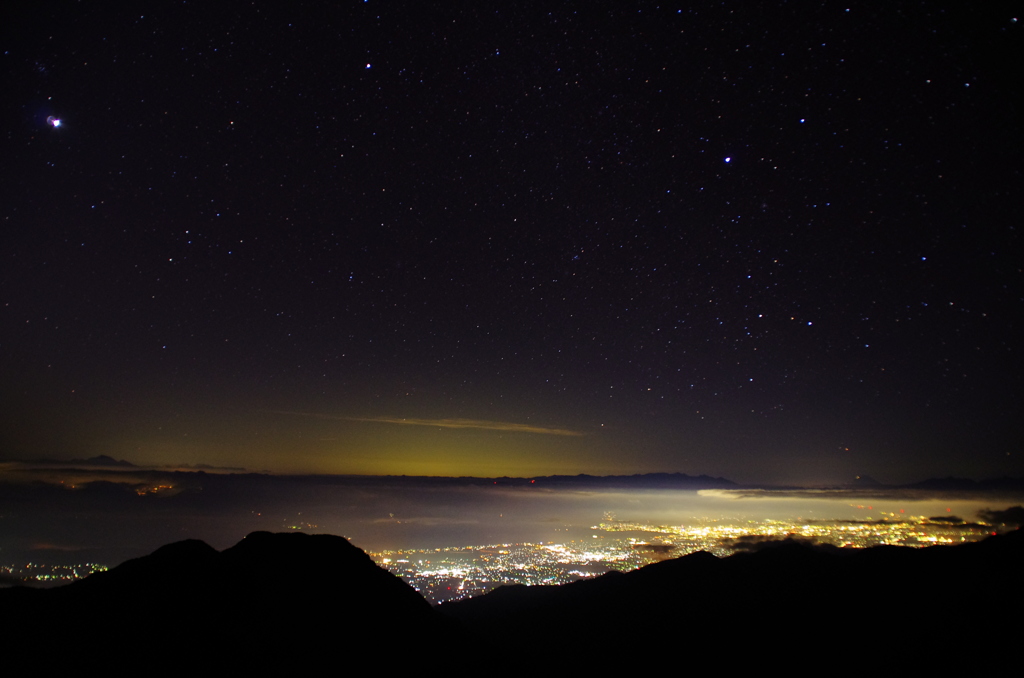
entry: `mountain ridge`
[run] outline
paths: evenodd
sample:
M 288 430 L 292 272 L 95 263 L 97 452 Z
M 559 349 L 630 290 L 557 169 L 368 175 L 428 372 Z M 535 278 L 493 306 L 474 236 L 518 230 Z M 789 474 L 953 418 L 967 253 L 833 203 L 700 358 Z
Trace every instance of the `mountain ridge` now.
M 435 656 L 441 647 L 468 662 L 486 662 L 497 674 L 514 673 L 521 664 L 494 664 L 494 659 L 521 655 L 550 667 L 600 669 L 612 653 L 647 657 L 648 666 L 668 667 L 681 638 L 700 652 L 684 656 L 690 667 L 711 670 L 736 657 L 737 647 L 800 648 L 804 660 L 827 663 L 839 641 L 870 639 L 874 660 L 904 666 L 903 646 L 926 646 L 952 626 L 961 625 L 964 642 L 974 638 L 969 620 L 1001 618 L 1021 605 L 1020 572 L 1024 570 L 1024 533 L 1018 531 L 956 546 L 841 549 L 791 539 L 757 544 L 724 559 L 702 551 L 623 573 L 613 573 L 560 586 L 504 587 L 477 598 L 432 607 L 409 585 L 376 565 L 367 554 L 342 537 L 321 534 L 255 532 L 220 553 L 198 539 L 176 542 L 75 583 L 49 590 L 0 589 L 0 606 L 19 624 L 6 635 L 18 648 L 42 650 L 41 638 L 59 637 L 64 657 L 91 656 L 114 639 L 127 661 L 147 661 L 161 655 L 168 669 L 185 670 L 199 663 L 224 671 L 315 670 L 339 654 L 364 661 L 384 646 L 397 657 Z M 985 630 L 985 642 L 1009 642 L 1015 633 L 1010 625 Z M 899 638 L 899 644 L 882 643 L 879 638 Z

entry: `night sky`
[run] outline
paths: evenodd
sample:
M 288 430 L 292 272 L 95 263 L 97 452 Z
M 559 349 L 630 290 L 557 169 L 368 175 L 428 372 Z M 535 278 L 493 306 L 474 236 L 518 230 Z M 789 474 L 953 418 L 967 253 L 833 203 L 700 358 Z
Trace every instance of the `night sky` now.
M 2 180 L 0 184 L 0 460 L 80 459 L 102 454 L 144 465 L 204 464 L 281 472 L 484 476 L 668 471 L 725 476 L 741 482 L 841 482 L 863 473 L 891 483 L 949 474 L 979 478 L 1024 474 L 1020 340 L 1024 307 L 1021 261 L 1021 22 L 1003 3 L 631 2 L 21 3 L 3 17 Z

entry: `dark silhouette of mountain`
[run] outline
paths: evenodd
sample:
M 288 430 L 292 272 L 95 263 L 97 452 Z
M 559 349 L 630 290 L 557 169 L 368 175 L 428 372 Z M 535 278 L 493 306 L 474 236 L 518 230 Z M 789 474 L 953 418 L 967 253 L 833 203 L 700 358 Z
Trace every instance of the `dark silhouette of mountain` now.
M 345 664 L 379 646 L 422 652 L 449 636 L 450 622 L 439 616 L 415 590 L 375 564 L 365 553 L 341 537 L 298 533 L 274 534 L 258 532 L 220 553 L 203 542 L 192 540 L 166 545 L 153 553 L 64 587 L 49 590 L 11 589 L 0 592 L 0 606 L 8 620 L 19 619 L 18 626 L 6 634 L 21 641 L 8 647 L 37 647 L 55 643 L 71 667 L 100 648 L 126 661 L 155 663 L 168 668 L 194 669 L 198 665 L 233 671 L 320 670 L 320 661 L 328 655 Z
M 531 658 L 550 668 L 603 670 L 617 657 L 630 657 L 639 667 L 737 671 L 771 664 L 810 671 L 857 661 L 874 666 L 942 666 L 944 661 L 955 662 L 946 644 L 971 648 L 973 653 L 1018 639 L 1019 628 L 1005 620 L 1016 614 L 1022 600 L 1020 579 L 1024 557 L 1024 533 L 1019 532 L 957 547 L 842 549 L 792 541 L 764 542 L 758 548 L 720 559 L 704 551 L 625 573 L 614 573 L 557 587 L 504 587 L 482 597 L 443 605 L 440 610 L 484 636 L 492 649 L 529 648 Z
M 100 455 L 84 460 L 73 460 L 72 463 L 83 463 L 98 466 L 102 466 L 124 468 L 136 468 L 135 465 L 125 460 L 117 460 L 107 455 Z
M 706 475 L 692 476 L 682 473 L 649 473 L 643 474 L 612 476 L 596 476 L 584 474 L 573 476 L 562 475 L 546 476 L 527 479 L 547 486 L 554 485 L 564 486 L 573 485 L 592 487 L 640 488 L 661 489 L 665 488 L 682 489 L 724 489 L 737 487 L 737 484 L 724 478 L 712 477 Z
M 857 488 L 873 488 L 882 487 L 885 485 L 869 475 L 859 475 L 854 478 L 853 482 L 849 484 L 850 487 Z
M 493 485 L 519 487 L 563 487 L 661 489 L 722 489 L 738 487 L 736 483 L 727 479 L 705 475 L 693 476 L 682 473 L 649 473 L 643 474 L 608 476 L 600 476 L 584 474 L 525 477 L 457 477 L 435 476 L 337 476 L 348 481 L 359 479 L 369 482 L 376 482 L 382 479 L 419 485 L 434 486 L 486 486 Z
M 904 487 L 918 489 L 950 491 L 974 491 L 982 488 L 982 484 L 974 480 L 965 478 L 959 478 L 948 476 L 944 478 L 933 478 L 906 485 Z
M 1007 492 L 1019 492 L 1024 491 L 1024 479 L 1004 477 L 996 479 L 988 479 L 977 481 L 971 479 L 948 476 L 944 478 L 933 478 L 906 485 L 900 486 L 905 488 L 947 492 L 975 493 L 1000 491 Z
M 979 512 L 979 517 L 988 523 L 1020 526 L 1024 525 L 1024 507 L 1018 505 L 1009 507 L 1004 510 L 998 510 L 986 509 Z
M 77 458 L 68 460 L 48 459 L 23 460 L 21 463 L 37 466 L 43 465 L 67 467 L 85 466 L 92 467 L 104 467 L 116 470 L 122 470 L 137 469 L 138 467 L 134 464 L 125 460 L 118 460 L 108 455 L 98 455 L 87 459 L 79 459 Z
M 197 540 L 178 542 L 71 585 L 50 590 L 0 589 L 0 605 L 8 625 L 3 638 L 14 670 L 44 667 L 47 674 L 94 665 L 111 671 L 299 673 L 413 669 L 432 665 L 502 675 L 554 670 L 611 672 L 630 670 L 757 670 L 769 664 L 788 671 L 815 672 L 846 665 L 876 669 L 943 668 L 966 663 L 983 666 L 994 651 L 1012 647 L 1020 632 L 1014 620 L 1022 602 L 1020 578 L 1024 561 L 1024 532 L 1016 532 L 954 547 L 842 549 L 793 540 L 750 542 L 743 551 L 724 559 L 702 552 L 636 569 L 554 587 L 504 586 L 485 596 L 432 608 L 404 582 L 376 566 L 366 554 L 343 538 L 326 535 L 254 533 L 222 553 Z

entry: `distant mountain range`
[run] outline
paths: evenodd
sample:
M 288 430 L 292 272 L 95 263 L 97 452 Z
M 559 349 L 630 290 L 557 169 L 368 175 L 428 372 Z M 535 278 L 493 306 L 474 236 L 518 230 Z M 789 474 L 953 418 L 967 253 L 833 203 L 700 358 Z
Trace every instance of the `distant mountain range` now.
M 855 477 L 851 482 L 833 486 L 808 487 L 784 485 L 740 484 L 726 478 L 703 475 L 692 476 L 684 473 L 650 473 L 626 475 L 592 475 L 588 474 L 523 477 L 415 476 L 370 476 L 329 474 L 319 475 L 278 475 L 267 472 L 254 472 L 241 468 L 217 467 L 201 464 L 166 468 L 142 467 L 125 460 L 117 460 L 105 454 L 85 459 L 59 460 L 50 459 L 16 462 L 32 467 L 74 468 L 87 471 L 108 473 L 117 471 L 143 473 L 148 477 L 172 476 L 176 479 L 208 474 L 249 477 L 316 479 L 321 481 L 370 482 L 382 481 L 412 483 L 423 485 L 470 485 L 535 486 L 562 488 L 580 487 L 594 488 L 657 489 L 700 490 L 704 489 L 793 491 L 816 490 L 848 491 L 853 490 L 864 492 L 895 490 L 954 493 L 988 493 L 992 492 L 1024 494 L 1024 478 L 999 478 L 977 481 L 972 479 L 951 477 L 928 479 L 912 483 L 886 484 L 866 475 Z
M 222 553 L 197 540 L 179 542 L 67 586 L 49 590 L 0 589 L 9 659 L 54 673 L 90 665 L 162 672 L 189 670 L 268 673 L 361 670 L 418 671 L 429 666 L 445 666 L 447 673 L 507 674 L 557 670 L 640 671 L 669 669 L 747 671 L 770 666 L 816 672 L 851 663 L 872 668 L 939 666 L 966 659 L 982 667 L 994 650 L 1011 648 L 1019 637 L 1020 577 L 1024 569 L 1024 533 L 1018 531 L 955 547 L 840 549 L 789 540 L 754 544 L 746 551 L 724 559 L 702 552 L 640 568 L 555 587 L 502 587 L 482 597 L 431 608 L 419 594 L 343 538 L 327 535 L 254 533 Z
M 698 490 L 711 489 L 734 490 L 762 490 L 774 492 L 802 492 L 810 490 L 874 492 L 903 491 L 955 494 L 1002 493 L 1024 495 L 1024 478 L 997 478 L 978 481 L 966 478 L 933 478 L 913 483 L 886 484 L 866 475 L 856 477 L 851 482 L 839 485 L 812 487 L 754 484 L 740 484 L 726 478 L 703 475 L 692 476 L 684 473 L 653 473 L 603 476 L 586 474 L 521 477 L 416 476 L 304 475 L 278 475 L 265 472 L 254 472 L 239 468 L 223 468 L 204 465 L 181 466 L 174 469 L 137 466 L 127 460 L 117 460 L 105 454 L 86 459 L 21 461 L 26 466 L 68 468 L 94 473 L 133 472 L 155 480 L 164 476 L 180 482 L 190 477 L 203 477 L 211 474 L 223 477 L 313 479 L 323 482 L 369 482 L 412 483 L 425 486 L 438 485 L 474 486 L 489 485 L 518 487 L 581 488 L 664 489 Z
M 80 459 L 60 460 L 54 459 L 26 460 L 21 462 L 30 465 L 48 465 L 73 467 L 77 466 L 106 467 L 118 469 L 130 469 L 139 468 L 134 464 L 125 460 L 117 460 L 107 455 L 100 455 L 85 459 Z

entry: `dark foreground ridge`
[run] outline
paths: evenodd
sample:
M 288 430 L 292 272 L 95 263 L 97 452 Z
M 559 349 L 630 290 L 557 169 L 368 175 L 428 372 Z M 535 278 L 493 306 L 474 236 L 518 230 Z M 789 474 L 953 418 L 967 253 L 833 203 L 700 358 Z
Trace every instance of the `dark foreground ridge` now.
M 9 622 L 18 620 L 13 632 L 22 647 L 59 649 L 67 668 L 82 666 L 83 657 L 107 656 L 109 662 L 146 662 L 146 667 L 160 666 L 193 670 L 201 666 L 229 671 L 314 670 L 321 658 L 333 655 L 341 662 L 366 653 L 383 639 L 400 637 L 409 649 L 423 649 L 447 637 L 448 620 L 442 619 L 415 590 L 374 563 L 368 556 L 341 536 L 256 532 L 221 553 L 199 540 L 177 542 L 71 585 L 47 590 L 13 589 L 0 592 L 0 606 Z M 45 658 L 51 669 L 59 669 L 52 654 Z
M 551 663 L 568 668 L 577 662 L 594 667 L 624 651 L 640 665 L 664 667 L 675 661 L 711 670 L 755 668 L 764 663 L 833 666 L 842 662 L 867 661 L 874 666 L 942 666 L 944 662 L 984 663 L 984 653 L 1013 646 L 1019 639 L 1020 625 L 1012 620 L 1022 604 L 1021 575 L 1024 570 L 1024 532 L 1018 531 L 974 543 L 918 549 L 903 547 L 844 549 L 790 540 L 763 543 L 757 548 L 720 559 L 704 551 L 625 573 L 614 573 L 557 587 L 505 586 L 483 597 L 444 605 L 442 611 L 491 638 L 519 647 L 535 648 Z
M 483 597 L 432 608 L 405 583 L 374 564 L 366 554 L 339 536 L 255 533 L 222 553 L 195 539 L 168 545 L 151 554 L 62 588 L 45 590 L 13 589 L 0 591 L 0 605 L 10 626 L 5 639 L 54 670 L 96 662 L 147 661 L 169 668 L 206 667 L 223 670 L 321 670 L 327 667 L 413 667 L 435 662 L 502 675 L 548 667 L 610 669 L 607 663 L 624 661 L 636 668 L 755 668 L 764 663 L 805 665 L 808 671 L 855 661 L 875 666 L 945 666 L 948 662 L 984 665 L 993 652 L 1008 648 L 1019 638 L 1020 579 L 1024 564 L 1024 533 L 1019 531 L 956 547 L 841 549 L 793 541 L 769 542 L 722 560 L 704 552 L 558 587 L 503 587 Z

